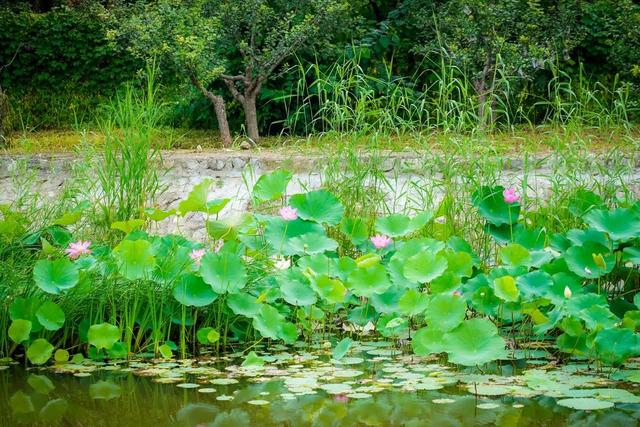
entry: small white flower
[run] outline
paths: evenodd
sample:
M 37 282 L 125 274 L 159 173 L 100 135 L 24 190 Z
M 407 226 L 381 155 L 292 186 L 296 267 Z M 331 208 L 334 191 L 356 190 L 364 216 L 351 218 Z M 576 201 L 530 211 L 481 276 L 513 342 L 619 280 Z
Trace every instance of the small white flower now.
M 564 297 L 568 299 L 569 298 L 571 298 L 572 294 L 572 293 L 571 289 L 567 286 L 565 286 L 564 291 Z

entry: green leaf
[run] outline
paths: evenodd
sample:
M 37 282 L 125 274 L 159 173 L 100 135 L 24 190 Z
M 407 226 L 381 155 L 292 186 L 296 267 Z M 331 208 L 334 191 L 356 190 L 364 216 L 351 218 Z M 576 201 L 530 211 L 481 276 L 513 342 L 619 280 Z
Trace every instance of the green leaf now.
M 278 275 L 277 279 L 283 297 L 286 302 L 292 305 L 299 306 L 309 306 L 314 304 L 317 300 L 316 296 L 307 279 L 302 273 L 295 269 L 286 270 L 279 275 Z
M 494 279 L 493 283 L 495 295 L 505 301 L 513 302 L 518 301 L 520 292 L 516 285 L 516 280 L 511 276 L 507 275 Z
M 177 210 L 175 209 L 168 210 L 166 211 L 154 208 L 146 208 L 143 215 L 153 221 L 158 222 L 162 221 L 167 218 L 176 214 Z
M 112 223 L 110 228 L 116 230 L 122 231 L 126 234 L 128 234 L 143 227 L 145 222 L 143 219 L 131 219 L 126 221 L 120 221 Z
M 454 329 L 463 322 L 466 314 L 467 306 L 463 298 L 459 296 L 448 294 L 438 294 L 430 298 L 426 309 L 424 312 L 425 320 L 430 328 L 445 332 Z
M 334 195 L 329 192 L 322 190 L 317 190 L 303 194 L 297 194 L 291 197 L 290 201 L 290 205 L 298 210 L 299 217 L 303 219 L 330 225 L 335 225 L 339 224 L 342 218 L 344 210 L 343 206 Z
M 153 270 L 156 266 L 156 260 L 152 248 L 151 243 L 145 240 L 123 240 L 113 249 L 113 254 L 117 264 L 119 273 L 128 280 L 133 280 L 149 278 Z
M 9 404 L 11 408 L 13 413 L 18 415 L 23 414 L 28 414 L 35 411 L 33 403 L 30 396 L 26 394 L 21 390 L 18 390 L 9 400 Z
M 58 425 L 61 421 L 66 413 L 69 405 L 67 401 L 63 398 L 50 400 L 40 411 L 39 414 L 40 419 L 41 419 L 52 425 Z
M 335 251 L 339 244 L 334 240 L 327 237 L 324 232 L 320 233 L 312 232 L 314 233 L 306 233 L 302 235 L 291 238 L 288 243 L 288 248 L 294 251 L 294 255 L 298 255 L 305 254 L 310 255 L 323 253 L 329 251 Z
M 68 362 L 69 358 L 69 352 L 66 350 L 62 349 L 58 349 L 54 354 L 54 359 L 56 363 L 64 363 Z
M 264 338 L 278 339 L 284 324 L 284 317 L 280 314 L 276 308 L 266 304 L 262 304 L 260 310 L 253 318 L 253 326 Z
M 253 351 L 252 351 L 244 358 L 246 359 L 242 362 L 241 366 L 247 368 L 253 368 L 260 367 L 264 366 L 265 362 L 264 358 L 263 358 L 259 356 Z
M 207 345 L 212 344 L 216 342 L 220 339 L 220 333 L 212 327 L 203 327 L 205 328 L 200 328 L 197 332 L 196 336 L 199 342 L 203 345 Z
M 417 330 L 411 342 L 414 353 L 422 356 L 434 353 L 441 353 L 446 351 L 443 340 L 444 334 L 442 331 L 431 327 L 425 327 Z
M 279 169 L 270 173 L 261 175 L 257 181 L 253 188 L 253 194 L 256 199 L 261 202 L 272 201 L 281 198 L 286 191 L 287 186 L 292 177 L 292 172 L 283 169 Z
M 403 314 L 411 317 L 416 315 L 421 314 L 426 310 L 429 304 L 429 299 L 428 295 L 419 291 L 415 289 L 408 289 L 398 301 L 398 310 Z
M 231 241 L 236 239 L 240 233 L 248 229 L 252 222 L 252 216 L 246 213 L 243 213 L 226 218 L 222 220 L 208 220 L 206 226 L 208 234 L 214 239 L 222 239 L 226 241 Z
M 586 214 L 584 218 L 585 222 L 595 229 L 608 234 L 612 240 L 624 242 L 635 238 L 640 237 L 640 218 L 634 214 L 632 209 L 619 208 L 612 211 L 602 210 L 592 210 Z
M 240 315 L 248 317 L 252 317 L 260 311 L 261 305 L 256 298 L 248 294 L 244 293 L 238 293 L 236 294 L 230 294 L 227 298 L 227 304 L 235 314 Z
M 615 365 L 620 365 L 627 359 L 638 355 L 638 336 L 631 330 L 624 328 L 610 328 L 599 331 L 596 336 L 594 342 L 594 347 L 598 358 L 603 361 Z
M 173 352 L 171 348 L 168 344 L 164 344 L 160 346 L 159 345 L 158 350 L 163 359 L 171 359 L 173 356 Z
M 353 342 L 350 338 L 346 337 L 336 344 L 332 352 L 333 359 L 338 360 L 342 359 L 347 353 L 351 347 Z
M 519 203 L 510 204 L 506 203 L 503 195 L 504 187 L 498 186 L 496 187 L 483 187 L 472 195 L 472 199 L 474 206 L 478 209 L 481 216 L 490 223 L 496 226 L 514 224 L 517 222 L 520 210 Z
M 103 323 L 101 324 L 96 324 L 91 326 L 88 331 L 88 343 L 94 346 L 98 349 L 103 349 L 109 350 L 120 338 L 120 332 L 117 327 L 108 323 Z
M 187 306 L 200 307 L 206 306 L 214 302 L 218 296 L 212 289 L 210 285 L 204 282 L 202 278 L 193 274 L 184 274 L 173 288 L 173 297 L 180 303 Z
M 517 243 L 513 243 L 500 248 L 500 257 L 502 262 L 507 265 L 515 267 L 522 266 L 531 266 L 531 255 L 529 251 L 525 248 Z
M 11 324 L 8 330 L 8 334 L 12 341 L 18 344 L 28 340 L 31 332 L 32 326 L 32 322 L 27 320 L 19 319 L 15 319 Z
M 354 294 L 358 296 L 370 297 L 374 294 L 380 294 L 385 292 L 391 285 L 385 267 L 379 264 L 366 268 L 358 268 L 349 275 L 347 282 L 347 288 Z
M 414 232 L 424 227 L 433 216 L 433 212 L 425 211 L 412 218 L 401 214 L 394 214 L 384 217 L 377 218 L 375 224 L 375 228 L 377 232 L 384 234 L 390 237 L 402 237 Z
M 291 243 L 291 239 L 300 236 L 313 233 L 318 234 L 325 235 L 325 231 L 323 227 L 317 223 L 306 221 L 299 219 L 292 221 L 286 221 L 278 217 L 268 218 L 265 229 L 265 238 L 269 245 L 273 253 L 285 255 L 299 255 L 300 247 L 292 247 Z
M 443 254 L 430 251 L 425 251 L 412 256 L 405 263 L 403 272 L 405 277 L 410 280 L 422 283 L 427 283 L 432 281 L 443 274 L 446 271 L 448 264 L 447 260 Z
M 51 294 L 59 294 L 64 290 L 70 289 L 77 285 L 79 278 L 79 273 L 76 265 L 66 258 L 62 258 L 52 261 L 44 259 L 37 261 L 34 266 L 33 273 L 34 280 L 37 286 L 44 291 Z
M 499 336 L 498 330 L 494 324 L 486 319 L 475 318 L 465 321 L 456 328 L 446 334 L 443 339 L 444 345 L 449 356 L 449 362 L 467 366 L 472 366 L 484 364 L 506 356 L 505 343 L 504 339 Z
M 568 249 L 565 255 L 565 260 L 570 270 L 581 277 L 592 279 L 600 277 L 612 271 L 615 265 L 615 256 L 606 247 L 594 242 L 586 242 L 580 246 L 573 246 Z
M 234 253 L 226 252 L 208 253 L 201 259 L 200 272 L 204 281 L 210 285 L 216 294 L 236 293 L 246 286 L 247 275 L 245 267 L 240 257 Z
M 53 331 L 59 330 L 64 325 L 65 319 L 65 315 L 61 308 L 56 304 L 49 301 L 45 301 L 39 308 L 36 313 L 36 317 L 46 330 Z
M 357 218 L 350 218 L 344 217 L 341 222 L 340 229 L 345 236 L 356 246 L 361 244 L 367 241 L 369 236 L 367 224 L 363 219 Z
M 561 399 L 556 402 L 558 405 L 566 407 L 577 410 L 582 410 L 589 411 L 607 409 L 613 407 L 615 403 L 593 398 L 569 398 L 567 399 Z
M 39 338 L 32 342 L 29 346 L 26 354 L 28 359 L 32 364 L 36 365 L 40 365 L 44 364 L 51 358 L 54 348 L 46 339 Z
M 343 283 L 338 279 L 333 279 L 326 275 L 321 275 L 314 278 L 312 282 L 312 285 L 314 289 L 323 300 L 328 304 L 338 304 L 344 302 L 346 296 L 347 290 Z
M 211 185 L 213 184 L 213 180 L 209 179 L 204 179 L 203 181 L 193 187 L 187 198 L 179 203 L 178 211 L 181 216 L 185 216 L 187 213 L 194 212 L 207 212 L 207 200 Z

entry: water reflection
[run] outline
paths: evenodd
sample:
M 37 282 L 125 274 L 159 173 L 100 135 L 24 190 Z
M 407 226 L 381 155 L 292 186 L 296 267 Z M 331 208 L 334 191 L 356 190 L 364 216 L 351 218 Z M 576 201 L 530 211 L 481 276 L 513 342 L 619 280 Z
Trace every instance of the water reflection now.
M 153 383 L 149 378 L 137 377 L 127 372 L 97 372 L 87 378 L 39 372 L 26 372 L 18 367 L 0 372 L 0 426 L 27 425 L 138 426 L 183 426 L 187 427 L 220 426 L 240 427 L 245 426 L 428 426 L 450 427 L 467 426 L 614 426 L 619 427 L 638 426 L 640 418 L 640 404 L 620 404 L 614 409 L 593 412 L 575 411 L 558 406 L 552 397 L 539 397 L 531 399 L 509 397 L 477 399 L 455 387 L 434 391 L 407 392 L 385 391 L 366 399 L 355 399 L 340 395 L 329 396 L 323 393 L 294 396 L 287 395 L 287 390 L 282 381 L 217 385 L 215 393 L 200 393 L 197 389 L 179 388 L 174 385 Z M 477 405 L 480 401 L 494 403 L 498 406 L 491 409 L 479 409 Z M 231 400 L 216 400 L 223 395 L 232 396 Z M 265 405 L 253 405 L 262 401 L 270 402 Z

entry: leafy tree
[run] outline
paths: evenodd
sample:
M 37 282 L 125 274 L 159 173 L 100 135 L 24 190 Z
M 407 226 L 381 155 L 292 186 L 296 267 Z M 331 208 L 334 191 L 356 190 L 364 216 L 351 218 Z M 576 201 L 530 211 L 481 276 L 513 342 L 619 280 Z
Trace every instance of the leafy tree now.
M 227 119 L 224 97 L 206 89 L 212 82 L 219 78 L 223 71 L 223 67 L 215 49 L 218 39 L 217 35 L 220 27 L 218 18 L 207 12 L 207 2 L 202 0 L 161 0 L 153 4 L 137 4 L 138 13 L 130 14 L 128 7 L 122 11 L 127 14 L 120 27 L 120 35 L 127 39 L 131 51 L 137 56 L 147 59 L 159 59 L 165 67 L 169 67 L 189 81 L 210 101 L 214 108 L 223 144 L 230 145 L 232 140 Z
M 139 6 L 139 13 L 127 19 L 124 28 L 136 54 L 147 57 L 160 57 L 184 74 L 214 105 L 224 144 L 231 143 L 223 97 L 206 89 L 218 78 L 222 81 L 236 101 L 242 105 L 245 115 L 246 133 L 253 142 L 259 142 L 258 120 L 256 103 L 264 82 L 276 72 L 283 62 L 303 46 L 317 42 L 343 8 L 342 2 L 334 0 L 250 0 L 243 1 L 224 0 L 161 0 L 157 3 Z
M 482 124 L 495 118 L 492 103 L 497 73 L 518 78 L 528 78 L 550 61 L 555 61 L 575 45 L 575 2 L 548 2 L 541 0 L 494 0 L 490 2 L 483 0 L 413 0 L 412 14 L 416 20 L 410 25 L 418 32 L 418 37 L 421 42 L 415 50 L 428 55 L 444 56 L 470 76 L 477 96 L 478 106 L 477 115 Z

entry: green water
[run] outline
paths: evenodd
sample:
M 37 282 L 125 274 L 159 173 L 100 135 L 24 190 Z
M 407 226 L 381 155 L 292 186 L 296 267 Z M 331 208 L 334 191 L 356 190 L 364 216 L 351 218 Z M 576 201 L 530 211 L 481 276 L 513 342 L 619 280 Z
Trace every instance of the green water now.
M 369 346 L 369 355 L 333 360 L 325 351 L 290 353 L 283 349 L 259 352 L 265 360 L 263 366 L 241 367 L 246 355 L 183 361 L 159 361 L 139 360 L 128 363 L 93 362 L 85 361 L 44 368 L 25 369 L 16 363 L 0 369 L 0 425 L 120 426 L 370 426 L 636 426 L 640 425 L 640 399 L 637 395 L 638 365 L 626 371 L 594 371 L 588 366 L 578 364 L 554 368 L 546 364 L 546 359 L 505 363 L 492 374 L 474 369 L 461 369 L 440 364 L 437 360 L 416 358 Z M 611 407 L 597 410 L 578 410 L 559 405 L 561 399 L 576 398 Z

